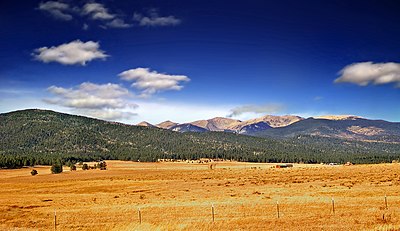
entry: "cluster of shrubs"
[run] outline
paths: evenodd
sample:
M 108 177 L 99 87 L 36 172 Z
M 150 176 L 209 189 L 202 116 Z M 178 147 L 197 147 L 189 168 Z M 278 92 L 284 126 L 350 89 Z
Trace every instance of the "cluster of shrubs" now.
M 98 169 L 103 170 L 107 170 L 107 165 L 105 161 L 100 161 L 102 162 L 99 162 L 93 166 L 89 166 L 88 164 L 83 164 L 82 166 L 82 170 Z
M 89 166 L 88 164 L 80 162 L 80 163 L 77 164 L 82 166 L 82 170 L 87 170 L 94 169 L 107 170 L 107 165 L 105 161 L 100 161 L 102 162 L 99 162 L 93 166 Z M 63 167 L 62 163 L 56 163 L 58 164 L 53 164 L 50 169 L 52 174 L 56 174 L 64 172 L 63 171 Z M 76 165 L 72 163 L 67 163 L 67 167 L 68 165 L 70 167 L 70 171 L 76 171 L 77 169 Z M 37 170 L 35 169 L 34 168 L 31 172 L 31 175 L 34 176 L 38 174 Z

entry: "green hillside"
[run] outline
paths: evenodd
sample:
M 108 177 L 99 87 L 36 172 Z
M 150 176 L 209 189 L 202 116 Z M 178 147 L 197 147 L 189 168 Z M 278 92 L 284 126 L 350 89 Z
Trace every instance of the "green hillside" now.
M 275 140 L 271 138 L 261 138 L 221 132 L 190 133 L 180 133 L 162 129 L 127 125 L 50 111 L 38 110 L 25 110 L 0 114 L 0 167 L 16 168 L 24 165 L 51 164 L 58 161 L 69 162 L 86 161 L 104 159 L 112 159 L 142 161 L 155 161 L 160 158 L 186 159 L 209 158 L 221 158 L 242 161 L 265 162 L 303 162 L 307 163 L 352 161 L 358 163 L 387 162 L 400 158 L 400 144 L 352 141 L 337 139 L 308 136 L 299 136 L 286 139 Z

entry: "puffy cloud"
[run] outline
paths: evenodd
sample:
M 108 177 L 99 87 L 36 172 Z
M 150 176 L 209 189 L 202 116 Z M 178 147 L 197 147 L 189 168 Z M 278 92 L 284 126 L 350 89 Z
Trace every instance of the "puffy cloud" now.
M 234 117 L 239 116 L 245 113 L 262 114 L 275 114 L 281 112 L 284 108 L 284 106 L 280 104 L 266 104 L 264 105 L 247 105 L 239 106 L 235 108 L 231 109 L 231 114 L 228 115 L 228 117 Z
M 122 79 L 128 81 L 133 81 L 131 86 L 136 88 L 142 91 L 142 97 L 147 97 L 155 93 L 160 91 L 171 90 L 180 90 L 184 87 L 179 83 L 191 81 L 188 77 L 184 75 L 172 75 L 161 73 L 155 72 L 157 71 L 152 71 L 148 68 L 137 68 L 135 69 L 131 69 L 123 72 L 119 74 Z
M 338 83 L 347 82 L 357 84 L 361 86 L 365 86 L 371 83 L 375 84 L 379 84 L 396 83 L 396 87 L 400 87 L 400 64 L 392 62 L 383 63 L 363 62 L 358 63 L 354 63 L 343 68 L 338 74 L 342 75 L 333 82 Z
M 96 84 L 88 82 L 85 82 L 74 88 L 66 88 L 54 86 L 49 87 L 48 91 L 53 94 L 55 98 L 43 100 L 47 103 L 57 105 L 73 109 L 78 113 L 102 119 L 119 119 L 128 117 L 134 114 L 131 112 L 127 112 L 128 109 L 136 108 L 137 105 L 129 102 L 128 98 L 132 96 L 130 92 L 125 88 L 119 85 L 110 83 L 106 84 Z
M 148 16 L 143 16 L 143 15 L 139 13 L 135 13 L 133 17 L 134 20 L 138 22 L 140 26 L 172 26 L 177 25 L 181 23 L 181 22 L 182 21 L 174 16 L 159 16 L 158 11 L 154 9 L 153 9 L 148 12 Z
M 49 1 L 47 2 L 41 2 L 39 5 L 38 9 L 43 11 L 47 12 L 55 18 L 58 19 L 62 20 L 69 21 L 73 19 L 73 16 L 69 13 L 72 11 L 69 5 L 65 3 L 54 1 Z
M 96 59 L 104 59 L 108 56 L 103 51 L 99 49 L 99 43 L 91 41 L 83 42 L 79 40 L 76 40 L 69 43 L 62 44 L 58 46 L 47 47 L 43 47 L 39 48 L 34 51 L 33 55 L 36 59 L 46 63 L 51 62 L 57 62 L 66 65 L 86 65 L 87 62 Z
M 88 82 L 80 84 L 77 88 L 65 88 L 54 86 L 49 87 L 48 90 L 51 93 L 58 96 L 53 103 L 57 104 L 61 104 L 64 106 L 76 108 L 87 108 L 91 109 L 104 108 L 109 108 L 114 109 L 119 108 L 123 108 L 127 106 L 123 97 L 127 97 L 131 95 L 128 90 L 116 84 L 111 84 L 111 83 L 100 85 Z
M 95 20 L 107 20 L 114 19 L 116 15 L 110 14 L 108 9 L 103 6 L 105 5 L 98 3 L 87 3 L 83 6 L 82 11 L 82 13 L 85 15 L 90 15 L 91 18 Z

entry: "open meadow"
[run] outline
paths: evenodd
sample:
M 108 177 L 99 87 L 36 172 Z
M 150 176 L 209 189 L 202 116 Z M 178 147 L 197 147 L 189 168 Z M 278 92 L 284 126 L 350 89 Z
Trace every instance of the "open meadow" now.
M 400 230 L 400 164 L 355 165 L 351 166 L 296 165 L 292 168 L 276 169 L 274 164 L 264 164 L 229 162 L 219 162 L 212 171 L 208 164 L 188 163 L 144 163 L 117 161 L 107 161 L 108 170 L 102 171 L 97 169 L 85 171 L 81 170 L 52 175 L 48 166 L 36 167 L 38 176 L 30 176 L 31 167 L 15 170 L 0 170 L 0 230 L 54 230 L 54 213 L 56 210 L 56 230 Z M 212 211 L 214 209 L 214 223 Z

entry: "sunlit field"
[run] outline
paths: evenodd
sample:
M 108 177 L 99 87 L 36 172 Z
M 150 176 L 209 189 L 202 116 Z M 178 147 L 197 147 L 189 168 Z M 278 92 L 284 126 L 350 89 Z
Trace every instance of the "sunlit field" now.
M 218 162 L 214 170 L 209 169 L 209 164 L 187 163 L 143 163 L 116 161 L 107 161 L 108 171 L 94 170 L 69 172 L 67 166 L 62 174 L 51 175 L 48 167 L 37 167 L 38 176 L 30 176 L 31 167 L 15 170 L 0 170 L 0 230 L 81 230 L 400 230 L 400 164 L 357 165 L 351 166 L 296 165 L 292 168 L 276 169 L 274 164 L 259 164 L 228 162 Z

